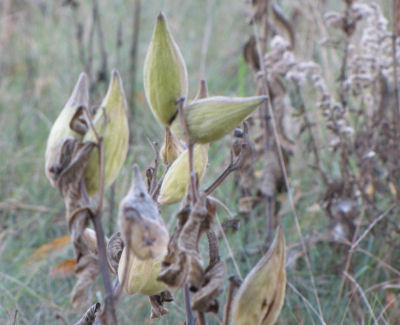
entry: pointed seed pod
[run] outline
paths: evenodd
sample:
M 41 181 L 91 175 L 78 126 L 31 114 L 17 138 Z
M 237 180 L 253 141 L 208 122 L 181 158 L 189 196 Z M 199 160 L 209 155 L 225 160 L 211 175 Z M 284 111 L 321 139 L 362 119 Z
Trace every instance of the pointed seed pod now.
M 165 165 L 169 165 L 175 161 L 181 153 L 185 150 L 185 146 L 182 144 L 180 140 L 173 135 L 168 127 L 166 129 L 164 143 L 160 151 L 160 155 Z
M 73 91 L 72 94 L 54 123 L 50 132 L 47 142 L 45 157 L 45 172 L 47 177 L 52 185 L 55 186 L 55 182 L 54 165 L 56 162 L 59 151 L 62 145 L 62 140 L 69 137 L 76 139 L 81 139 L 82 135 L 70 128 L 70 123 L 76 112 L 82 106 L 88 107 L 89 103 L 89 94 L 88 79 L 86 73 L 81 73 Z
M 120 203 L 119 212 L 119 222 L 125 245 L 129 247 L 131 252 L 138 258 L 143 260 L 157 257 L 166 251 L 169 239 L 168 231 L 155 203 L 147 192 L 146 187 L 140 172 L 139 168 L 136 164 L 133 168 L 132 184 L 128 193 Z
M 170 167 L 165 176 L 160 190 L 160 194 L 158 198 L 158 202 L 163 205 L 176 203 L 182 200 L 189 184 L 189 163 L 188 150 L 185 150 L 173 163 Z M 200 181 L 206 169 L 208 160 L 208 152 L 209 144 L 204 145 L 198 144 L 194 146 L 193 154 L 194 166 L 194 171 L 198 173 Z
M 104 145 L 105 183 L 105 188 L 114 182 L 120 171 L 125 161 L 128 149 L 129 133 L 129 129 L 127 115 L 127 103 L 121 78 L 117 70 L 113 70 L 107 93 L 93 119 L 93 123 L 99 135 L 102 136 L 104 125 L 106 126 L 104 133 Z M 99 171 L 98 150 L 94 149 L 91 154 L 84 175 L 88 194 L 93 195 L 97 193 L 99 180 Z M 90 128 L 83 138 L 83 142 L 90 141 L 97 142 L 94 130 Z M 104 123 L 106 118 L 106 124 Z
M 177 108 L 175 101 L 182 96 L 186 97 L 188 92 L 188 81 L 186 65 L 180 50 L 175 42 L 169 29 L 165 15 L 161 12 L 157 19 L 157 23 L 153 35 L 153 37 L 146 55 L 144 66 L 144 82 L 145 94 L 149 105 L 153 113 L 159 120 L 163 124 L 167 126 L 171 123 L 177 112 Z
M 119 282 L 122 283 L 124 277 L 125 267 L 127 272 L 124 287 L 124 291 L 129 294 L 133 294 L 138 293 L 149 296 L 158 294 L 168 288 L 164 283 L 157 280 L 157 276 L 159 275 L 161 268 L 161 263 L 164 257 L 164 253 L 156 258 L 152 258 L 144 260 L 137 258 L 131 251 L 129 254 L 129 264 L 126 268 L 128 250 L 124 247 L 118 267 L 118 274 Z
M 278 317 L 284 302 L 286 283 L 285 258 L 285 241 L 283 231 L 279 228 L 271 246 L 268 251 L 251 271 L 247 276 L 238 291 L 234 299 L 232 307 L 232 325 L 245 325 L 249 324 L 268 325 L 274 324 Z
M 196 141 L 200 143 L 208 143 L 219 139 L 232 131 L 259 105 L 266 100 L 267 96 L 262 96 L 246 97 L 242 98 L 238 97 L 221 97 L 210 97 L 194 101 L 184 108 L 184 113 L 188 126 L 190 136 L 192 141 Z M 184 138 L 184 133 L 181 124 L 180 119 L 175 119 L 171 125 L 171 131 L 180 138 Z

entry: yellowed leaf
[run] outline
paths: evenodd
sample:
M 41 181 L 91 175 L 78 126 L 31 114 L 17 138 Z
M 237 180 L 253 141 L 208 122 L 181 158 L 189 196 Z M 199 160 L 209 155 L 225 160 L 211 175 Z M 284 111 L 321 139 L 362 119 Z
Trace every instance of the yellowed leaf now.
M 56 238 L 50 242 L 44 244 L 35 250 L 33 254 L 31 256 L 29 260 L 30 262 L 34 262 L 48 257 L 54 253 L 59 251 L 65 247 L 66 246 L 67 246 L 70 240 L 70 236 L 64 236 Z
M 395 186 L 392 182 L 389 182 L 388 185 L 391 193 L 395 198 L 397 195 L 397 190 Z
M 68 259 L 63 261 L 59 264 L 51 271 L 50 276 L 53 277 L 64 277 L 70 275 L 74 273 L 74 269 L 76 265 L 76 261 L 73 259 Z

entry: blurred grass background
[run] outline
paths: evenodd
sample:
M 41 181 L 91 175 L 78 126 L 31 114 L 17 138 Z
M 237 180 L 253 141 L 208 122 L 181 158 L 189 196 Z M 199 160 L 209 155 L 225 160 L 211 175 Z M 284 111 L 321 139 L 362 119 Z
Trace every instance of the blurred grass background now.
M 61 261 L 73 258 L 72 248 L 54 249 L 42 258 L 33 258 L 35 250 L 54 239 L 68 234 L 62 199 L 50 185 L 44 175 L 44 153 L 47 136 L 53 122 L 68 98 L 80 72 L 86 68 L 81 60 L 77 40 L 77 22 L 82 24 L 83 48 L 87 49 L 92 18 L 92 1 L 77 1 L 78 6 L 64 5 L 62 0 L 0 0 L 0 251 L 0 324 L 9 324 L 18 309 L 18 324 L 59 324 L 54 312 L 60 312 L 71 324 L 78 320 L 87 306 L 77 310 L 70 305 L 70 293 L 75 281 L 74 276 L 54 277 L 50 274 Z M 207 78 L 210 94 L 247 96 L 256 93 L 256 83 L 241 57 L 242 47 L 253 30 L 246 22 L 250 7 L 245 1 L 213 0 L 192 1 L 178 0 L 142 0 L 136 79 L 134 86 L 129 72 L 134 0 L 99 0 L 98 4 L 108 62 L 107 74 L 115 67 L 121 72 L 127 94 L 134 104 L 130 122 L 132 142 L 128 159 L 115 185 L 115 199 L 116 205 L 129 188 L 131 163 L 138 163 L 143 171 L 153 161 L 153 153 L 147 139 L 162 142 L 163 131 L 150 112 L 144 97 L 142 78 L 143 61 L 158 13 L 163 10 L 169 19 L 170 27 L 182 51 L 188 67 L 190 98 L 196 94 L 198 80 Z M 310 248 L 310 258 L 325 318 L 328 324 L 358 324 L 359 320 L 349 308 L 350 293 L 338 299 L 339 286 L 342 276 L 338 269 L 346 257 L 347 248 L 332 247 L 327 241 Z M 297 155 L 291 163 L 291 183 L 304 235 L 308 236 L 325 231 L 330 223 L 317 203 L 321 194 L 321 182 L 313 171 L 307 168 L 306 153 Z M 258 246 L 264 242 L 265 219 L 262 208 L 253 211 L 251 222 L 242 222 L 240 232 L 227 234 L 243 275 L 247 273 L 261 256 L 248 254 L 246 249 Z M 182 297 L 178 292 L 175 302 L 168 304 L 169 315 L 159 320 L 149 320 L 150 305 L 144 296 L 123 297 L 119 310 L 120 324 L 183 324 L 184 313 Z M 296 27 L 298 43 L 297 54 L 304 59 L 313 59 L 322 64 L 325 77 L 332 82 L 337 78 L 328 66 L 340 63 L 336 52 L 328 62 L 320 62 L 319 43 L 323 36 L 323 31 L 315 29 L 314 39 L 302 39 L 302 32 L 307 24 L 313 25 L 313 21 L 307 21 Z M 278 324 L 319 324 L 318 318 L 300 296 L 288 286 L 286 301 Z M 376 260 L 364 254 L 355 254 L 353 275 L 366 289 L 387 279 L 386 269 L 378 268 Z M 212 144 L 209 159 L 210 167 L 202 183 L 209 185 L 229 161 L 229 138 Z M 296 266 L 288 271 L 288 279 L 315 308 L 315 301 L 307 268 L 301 260 Z M 321 17 L 324 11 L 342 8 L 342 2 L 306 0 L 296 2 L 283 0 L 276 1 L 288 16 L 298 6 L 310 7 L 311 2 L 322 10 L 313 15 Z M 289 207 L 283 196 L 280 222 L 284 230 L 288 247 L 299 242 Z M 233 211 L 238 212 L 232 175 L 214 194 Z M 384 290 L 371 290 L 367 294 L 373 308 L 380 312 L 388 298 Z M 364 241 L 363 248 L 377 257 L 385 255 L 384 248 L 372 237 Z M 117 211 L 111 216 L 107 199 L 103 218 L 107 234 L 116 229 Z M 102 299 L 102 282 L 98 279 L 88 296 L 88 305 Z M 101 66 L 101 56 L 95 34 L 93 50 L 93 76 Z M 384 314 L 390 324 L 400 324 L 396 310 L 400 306 L 396 299 L 396 305 Z M 99 82 L 90 105 L 99 104 L 105 91 L 106 84 Z M 221 239 L 221 256 L 225 257 L 228 267 L 228 275 L 236 273 L 225 245 Z M 172 230 L 175 207 L 162 211 Z M 383 10 L 390 18 L 390 1 L 381 1 Z M 362 306 L 365 324 L 372 323 L 366 308 Z M 252 236 L 250 247 L 243 247 L 244 236 Z M 209 324 L 219 324 L 216 316 L 208 315 Z M 382 205 L 391 203 L 391 198 L 382 198 Z M 398 258 L 391 266 L 398 269 L 400 265 Z M 226 282 L 224 295 L 219 299 L 221 306 L 227 289 Z M 219 216 L 222 221 L 227 217 L 222 211 Z M 315 48 L 310 54 L 309 44 Z M 218 318 L 222 318 L 221 308 Z

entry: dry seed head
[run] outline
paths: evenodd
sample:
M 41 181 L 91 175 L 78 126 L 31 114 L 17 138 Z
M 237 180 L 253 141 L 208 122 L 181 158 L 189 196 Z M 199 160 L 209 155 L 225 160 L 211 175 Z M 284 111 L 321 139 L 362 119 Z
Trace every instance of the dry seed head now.
M 103 133 L 104 126 L 106 126 L 104 133 L 104 146 L 105 154 L 104 158 L 105 170 L 105 187 L 109 186 L 117 177 L 125 161 L 128 149 L 129 129 L 127 115 L 127 103 L 121 78 L 117 70 L 113 70 L 112 75 L 107 93 L 93 119 L 94 126 L 100 137 Z M 85 171 L 85 182 L 89 196 L 96 194 L 98 190 L 99 174 L 98 150 L 95 148 L 92 152 Z M 97 142 L 94 130 L 90 128 L 83 138 L 84 142 L 90 141 Z
M 144 85 L 146 97 L 149 105 L 153 113 L 159 120 L 163 124 L 167 126 L 171 123 L 177 112 L 177 108 L 175 101 L 182 96 L 186 97 L 188 93 L 188 80 L 186 66 L 185 62 L 179 48 L 173 38 L 168 26 L 166 18 L 164 14 L 160 13 L 145 60 L 144 67 Z
M 185 150 L 173 163 L 167 172 L 165 176 L 160 190 L 160 194 L 158 198 L 158 202 L 163 205 L 176 203 L 182 200 L 189 184 L 189 163 L 188 150 Z M 198 144 L 194 146 L 193 156 L 194 164 L 194 171 L 199 174 L 199 179 L 201 179 L 206 169 L 208 158 L 208 152 L 209 144 L 204 145 Z
M 165 138 L 163 146 L 161 147 L 160 154 L 164 164 L 169 165 L 175 161 L 178 157 L 185 149 L 184 145 L 182 144 L 180 140 L 173 135 L 168 127 L 167 126 L 165 134 Z
M 283 231 L 279 228 L 271 246 L 268 251 L 246 277 L 234 299 L 232 309 L 232 325 L 248 325 L 246 324 L 270 325 L 274 324 L 278 317 L 284 302 L 286 283 L 285 258 L 285 241 Z
M 200 143 L 208 143 L 219 139 L 232 131 L 258 106 L 268 98 L 265 96 L 243 97 L 224 97 L 210 97 L 194 101 L 189 105 L 184 108 L 184 114 L 187 122 L 190 135 L 192 141 L 196 141 Z M 171 125 L 171 131 L 180 138 L 184 138 L 184 134 L 180 119 L 175 119 Z
M 82 135 L 76 132 L 70 128 L 70 122 L 78 109 L 83 106 L 88 108 L 89 102 L 89 94 L 88 79 L 86 73 L 81 73 L 73 91 L 72 94 L 54 123 L 50 132 L 47 143 L 45 157 L 45 172 L 47 177 L 52 185 L 55 186 L 54 174 L 52 171 L 56 162 L 59 151 L 62 145 L 62 139 L 68 138 L 81 139 Z
M 169 239 L 168 231 L 155 203 L 147 192 L 147 190 L 139 169 L 136 164 L 133 169 L 133 173 L 131 187 L 128 193 L 120 203 L 119 212 L 119 221 L 125 244 L 139 259 L 149 259 L 157 257 L 166 251 Z
M 155 258 L 144 260 L 138 258 L 130 251 L 125 283 L 124 287 L 124 291 L 129 294 L 133 294 L 138 293 L 149 296 L 158 294 L 168 288 L 163 282 L 157 281 L 157 276 L 159 275 L 161 268 L 161 263 L 165 254 L 163 254 Z M 118 274 L 119 282 L 122 283 L 124 276 L 124 272 L 126 267 L 128 250 L 124 247 L 118 267 Z

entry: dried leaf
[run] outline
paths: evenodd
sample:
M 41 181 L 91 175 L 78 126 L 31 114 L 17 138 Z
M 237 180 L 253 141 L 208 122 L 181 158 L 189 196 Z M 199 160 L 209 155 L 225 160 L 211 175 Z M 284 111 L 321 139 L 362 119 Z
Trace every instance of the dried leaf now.
M 67 259 L 57 265 L 56 268 L 53 269 L 50 274 L 51 277 L 64 277 L 73 274 L 76 266 L 76 261 L 72 259 Z
M 48 258 L 50 256 L 55 254 L 66 247 L 69 244 L 70 240 L 70 236 L 64 236 L 56 238 L 50 242 L 44 244 L 35 250 L 29 259 L 28 263 L 32 263 L 37 261 L 40 260 Z
M 96 303 L 89 308 L 82 317 L 75 325 L 91 325 L 95 323 L 96 317 L 97 312 L 99 311 L 101 306 L 100 303 Z
M 81 301 L 86 300 L 86 293 L 88 289 L 92 284 L 96 278 L 99 272 L 98 263 L 98 258 L 90 254 L 81 257 L 78 262 L 75 268 L 75 274 L 77 275 L 78 279 L 73 289 L 72 294 L 72 303 L 75 308 L 80 305 Z
M 115 274 L 117 274 L 119 264 L 123 249 L 124 249 L 125 245 L 123 241 L 122 236 L 120 232 L 116 232 L 118 233 L 113 234 L 109 240 L 107 244 L 107 258 L 109 265 L 111 271 Z
M 216 299 L 222 292 L 223 285 L 226 273 L 226 267 L 224 262 L 220 261 L 205 270 L 204 281 L 200 289 L 193 295 L 192 300 L 192 308 L 199 311 L 204 312 L 218 312 L 218 303 Z
M 168 309 L 164 306 L 164 302 L 168 302 L 173 301 L 173 298 L 171 294 L 168 290 L 166 290 L 157 295 L 150 296 L 149 298 L 151 305 L 151 314 L 150 319 L 159 318 L 168 313 Z

